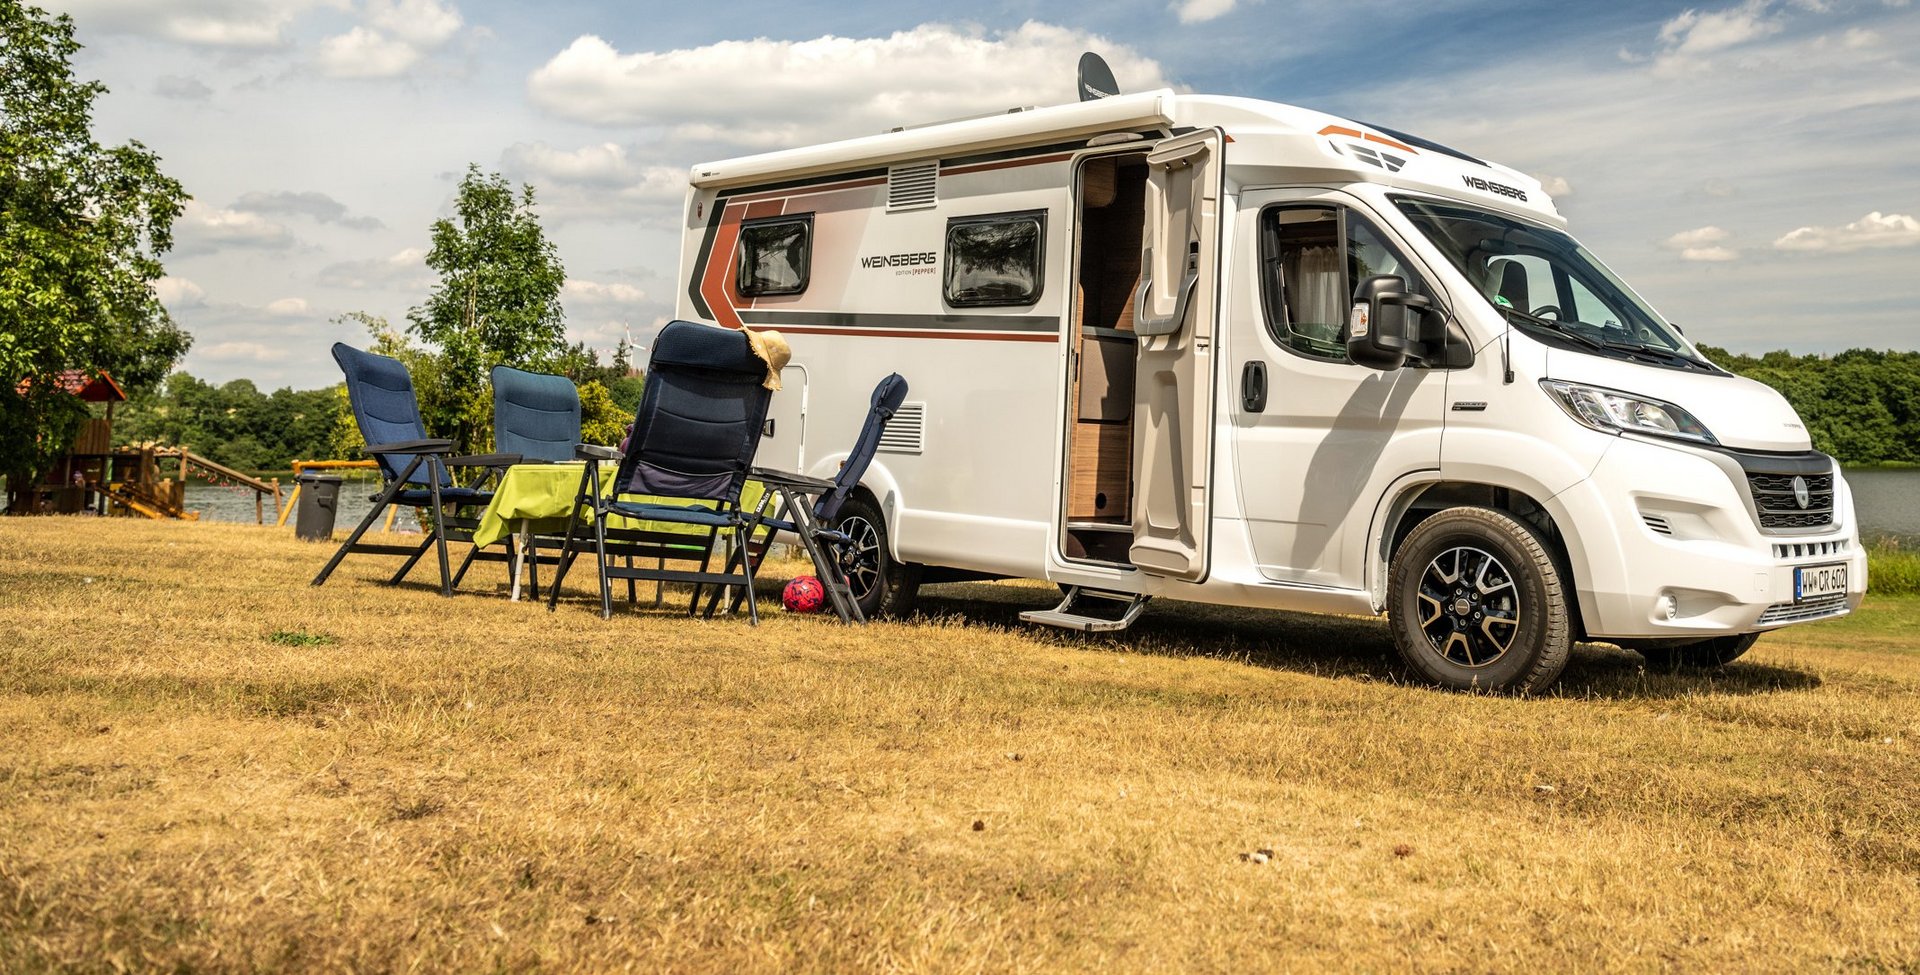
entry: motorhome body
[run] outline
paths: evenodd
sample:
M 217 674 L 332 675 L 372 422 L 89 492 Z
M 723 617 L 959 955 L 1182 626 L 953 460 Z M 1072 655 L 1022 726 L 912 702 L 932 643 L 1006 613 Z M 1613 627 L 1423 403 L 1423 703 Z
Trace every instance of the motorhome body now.
M 1156 91 L 949 123 L 693 167 L 687 202 L 679 314 L 729 327 L 779 328 L 794 350 L 760 463 L 830 476 L 876 380 L 896 370 L 913 386 L 863 484 L 870 497 L 851 512 L 879 549 L 870 602 L 904 596 L 919 566 L 1049 580 L 1099 594 L 1396 617 L 1396 638 L 1434 680 L 1466 686 L 1534 687 L 1554 679 L 1572 638 L 1608 638 L 1656 653 L 1694 641 L 1725 657 L 1744 633 L 1849 612 L 1864 592 L 1865 568 L 1844 480 L 1777 393 L 1713 367 L 1572 239 L 1538 180 L 1423 140 L 1309 110 L 1248 99 Z M 1094 628 L 1113 624 L 1066 603 L 1041 621 Z

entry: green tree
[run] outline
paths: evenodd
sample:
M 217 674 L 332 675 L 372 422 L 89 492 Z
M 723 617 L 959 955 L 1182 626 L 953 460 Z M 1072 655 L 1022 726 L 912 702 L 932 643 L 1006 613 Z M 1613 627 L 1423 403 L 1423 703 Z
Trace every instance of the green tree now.
M 422 396 L 422 408 L 431 432 L 452 438 L 462 451 L 481 448 L 491 404 L 486 378 L 492 366 L 503 364 L 537 370 L 566 353 L 564 315 L 559 298 L 566 275 L 552 243 L 546 239 L 535 214 L 533 186 L 523 185 L 517 195 L 505 178 L 470 166 L 457 191 L 454 217 L 434 223 L 426 263 L 442 277 L 425 303 L 409 312 L 412 333 L 440 350 L 436 396 Z M 428 386 L 416 371 L 415 388 Z
M 56 384 L 63 370 L 110 371 L 122 385 L 139 390 L 159 383 L 191 342 L 158 301 L 152 284 L 164 273 L 159 256 L 171 247 L 171 228 L 188 198 L 181 184 L 161 172 L 157 156 L 137 142 L 107 148 L 94 139 L 91 128 L 93 103 L 106 87 L 74 78 L 70 61 L 79 48 L 72 20 L 13 0 L 0 0 L 0 467 L 15 484 L 33 481 L 69 445 L 86 408 Z

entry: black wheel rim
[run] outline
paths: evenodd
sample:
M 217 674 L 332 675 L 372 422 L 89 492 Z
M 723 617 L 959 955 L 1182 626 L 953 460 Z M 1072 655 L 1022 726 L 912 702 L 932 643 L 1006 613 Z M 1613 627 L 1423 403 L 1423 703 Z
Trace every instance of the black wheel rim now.
M 864 602 L 878 589 L 880 577 L 880 535 L 876 526 L 861 515 L 849 515 L 840 522 L 839 530 L 851 539 L 851 544 L 843 550 L 841 566 L 855 598 Z
M 1448 549 L 1432 559 L 1421 576 L 1418 593 L 1420 627 L 1433 650 L 1448 661 L 1467 668 L 1487 667 L 1505 656 L 1517 639 L 1521 621 L 1520 595 L 1512 573 L 1496 556 L 1478 547 L 1465 546 Z

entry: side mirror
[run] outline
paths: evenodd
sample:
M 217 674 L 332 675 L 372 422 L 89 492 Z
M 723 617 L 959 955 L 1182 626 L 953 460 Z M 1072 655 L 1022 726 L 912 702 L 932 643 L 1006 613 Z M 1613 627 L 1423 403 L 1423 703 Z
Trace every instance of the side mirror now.
M 1422 357 L 1425 347 L 1418 327 L 1436 308 L 1427 297 L 1407 292 L 1405 280 L 1392 274 L 1369 277 L 1356 288 L 1350 313 L 1346 341 L 1348 356 L 1355 363 L 1382 371 L 1399 368 L 1410 358 Z

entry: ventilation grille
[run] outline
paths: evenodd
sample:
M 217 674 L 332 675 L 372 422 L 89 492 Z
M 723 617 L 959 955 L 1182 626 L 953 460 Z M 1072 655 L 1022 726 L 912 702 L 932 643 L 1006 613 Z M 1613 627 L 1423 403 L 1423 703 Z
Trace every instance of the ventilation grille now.
M 1812 557 L 1821 557 L 1844 554 L 1850 550 L 1850 544 L 1846 539 L 1833 541 L 1785 544 L 1776 544 L 1772 546 L 1775 559 L 1796 559 Z
M 1811 620 L 1847 613 L 1848 594 L 1836 593 L 1830 595 L 1811 598 L 1799 603 L 1787 603 L 1775 604 L 1762 613 L 1757 622 L 1762 625 Z
M 1748 470 L 1747 477 L 1761 528 L 1775 531 L 1826 528 L 1833 524 L 1834 487 L 1832 474 L 1796 476 L 1790 473 L 1774 473 Z
M 1642 514 L 1643 521 L 1649 529 L 1658 534 L 1672 536 L 1672 527 L 1665 517 L 1651 514 Z
M 890 167 L 888 171 L 888 211 L 892 212 L 932 207 L 937 201 L 938 162 L 925 162 L 916 164 Z
M 924 443 L 925 402 L 915 403 L 904 403 L 886 423 L 879 441 L 878 450 L 884 452 L 914 454 L 922 454 Z

